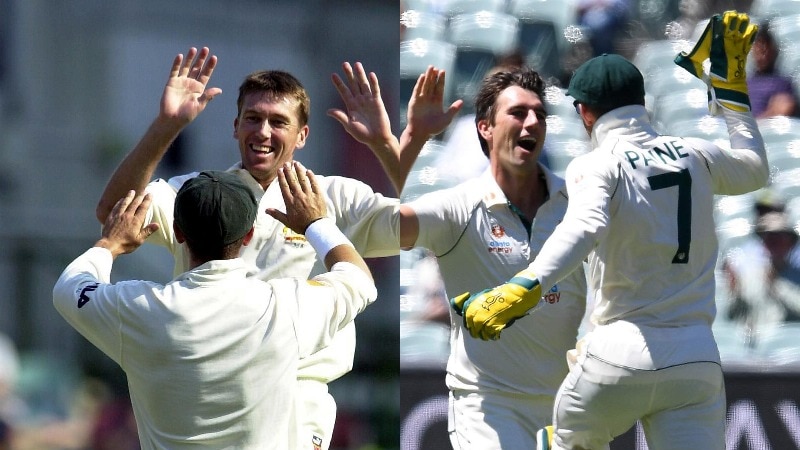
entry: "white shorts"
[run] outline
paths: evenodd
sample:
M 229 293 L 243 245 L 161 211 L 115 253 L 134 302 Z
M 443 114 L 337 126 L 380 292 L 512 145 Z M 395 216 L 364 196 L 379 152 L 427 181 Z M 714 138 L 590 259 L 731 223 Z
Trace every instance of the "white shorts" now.
M 611 365 L 588 355 L 579 364 L 575 364 L 562 384 L 555 402 L 554 438 L 553 449 L 580 449 L 590 450 L 607 448 L 611 440 L 629 430 L 637 420 L 641 421 L 649 449 L 661 450 L 686 449 L 725 450 L 725 433 L 726 409 L 723 373 L 719 365 L 711 362 L 697 362 L 656 370 L 638 370 Z
M 301 449 L 316 450 L 329 450 L 336 417 L 336 404 L 334 398 L 329 394 L 327 384 L 319 381 L 309 380 L 298 380 L 298 389 L 297 412 L 299 432 L 300 433 L 299 442 Z
M 546 395 L 523 395 L 516 393 L 479 393 L 459 391 L 451 391 L 449 397 L 448 429 L 451 443 L 454 450 L 472 450 L 531 449 L 536 447 L 536 432 L 541 428 L 551 423 L 553 408 L 553 397 Z

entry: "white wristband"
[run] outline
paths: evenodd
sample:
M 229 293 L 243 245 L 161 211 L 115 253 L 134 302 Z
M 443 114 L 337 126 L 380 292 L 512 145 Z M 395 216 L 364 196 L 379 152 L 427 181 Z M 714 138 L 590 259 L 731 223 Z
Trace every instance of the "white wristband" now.
M 350 241 L 339 229 L 332 218 L 325 217 L 312 222 L 307 228 L 305 232 L 305 236 L 320 258 L 324 259 L 330 250 L 340 245 L 344 244 L 352 246 Z

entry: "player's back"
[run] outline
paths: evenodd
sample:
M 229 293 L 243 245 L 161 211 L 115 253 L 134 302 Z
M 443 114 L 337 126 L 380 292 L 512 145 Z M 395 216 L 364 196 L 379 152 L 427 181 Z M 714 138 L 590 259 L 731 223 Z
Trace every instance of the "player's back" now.
M 145 290 L 131 302 L 123 305 L 120 314 L 125 332 L 122 366 L 127 375 L 143 448 L 186 448 L 199 444 L 206 448 L 268 448 L 280 448 L 289 444 L 294 432 L 294 403 L 298 346 L 291 309 L 293 298 L 274 300 L 273 287 L 259 280 L 246 277 L 246 266 L 239 260 L 210 262 L 198 269 L 188 272 L 163 288 Z M 235 267 L 224 272 L 219 268 Z
M 637 324 L 663 327 L 711 324 L 714 317 L 714 270 L 718 249 L 711 207 L 714 193 L 713 182 L 704 157 L 684 140 L 674 137 L 652 135 L 639 141 L 607 140 L 594 156 L 606 159 L 605 165 L 617 170 L 616 183 L 611 187 L 607 233 L 590 256 L 590 266 L 599 288 L 597 319 L 602 323 L 617 319 L 628 320 Z

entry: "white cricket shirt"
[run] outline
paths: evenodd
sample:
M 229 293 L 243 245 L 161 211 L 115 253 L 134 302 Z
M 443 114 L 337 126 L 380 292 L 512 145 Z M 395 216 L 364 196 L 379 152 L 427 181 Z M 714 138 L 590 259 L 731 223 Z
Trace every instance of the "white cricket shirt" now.
M 408 204 L 419 218 L 419 236 L 415 245 L 430 249 L 437 256 L 447 295 L 453 297 L 467 291 L 476 292 L 502 284 L 530 263 L 566 211 L 567 200 L 563 181 L 540 164 L 546 178 L 550 198 L 538 209 L 529 237 L 521 220 L 509 207 L 505 196 L 488 170 L 478 177 L 452 188 L 427 194 Z M 586 282 L 583 270 L 579 269 L 545 294 L 535 313 L 518 320 L 503 332 L 500 340 L 488 342 L 471 338 L 463 324 L 463 318 L 451 310 L 451 352 L 447 366 L 447 384 L 449 388 L 471 391 L 489 390 L 535 394 L 554 395 L 567 372 L 565 353 L 574 347 L 580 322 L 585 312 Z
M 570 200 L 566 215 L 531 266 L 545 288 L 558 281 L 588 256 L 590 285 L 596 304 L 592 319 L 596 326 L 586 341 L 587 352 L 613 364 L 642 369 L 662 368 L 693 361 L 719 362 L 719 354 L 711 330 L 715 314 L 715 287 L 714 272 L 718 249 L 712 212 L 714 194 L 741 194 L 762 187 L 767 180 L 768 170 L 763 142 L 751 115 L 725 111 L 732 149 L 727 151 L 705 140 L 658 135 L 651 125 L 644 106 L 626 106 L 605 114 L 595 123 L 592 135 L 594 150 L 573 160 L 568 166 L 565 177 Z
M 350 239 L 359 254 L 366 258 L 399 255 L 399 199 L 386 197 L 373 191 L 369 186 L 359 181 L 343 177 L 314 175 L 326 195 L 328 216 L 334 219 L 338 228 Z M 296 233 L 264 212 L 270 207 L 286 212 L 277 177 L 260 198 L 255 224 L 254 237 L 248 245 L 243 247 L 240 256 L 256 270 L 257 277 L 263 280 L 284 277 L 308 278 L 312 274 L 324 272 L 324 266 L 304 236 Z M 182 273 L 188 266 L 188 250 L 176 241 L 172 230 L 174 202 L 178 189 L 198 172 L 174 177 L 167 181 L 161 179 L 151 182 L 147 188 L 153 199 L 146 220 L 160 224 L 159 230 L 148 238 L 148 242 L 166 247 L 175 258 L 174 274 Z M 298 379 L 312 379 L 327 383 L 340 377 L 352 369 L 356 343 L 355 324 L 351 323 L 340 331 L 330 345 L 301 361 Z
M 295 409 L 297 359 L 308 355 L 329 342 L 340 327 L 349 322 L 378 296 L 374 284 L 359 268 L 347 263 L 338 263 L 331 272 L 315 277 L 313 283 L 302 279 L 282 279 L 266 282 L 248 276 L 248 266 L 242 259 L 211 261 L 179 276 L 165 286 L 145 281 L 131 281 L 109 284 L 112 261 L 110 252 L 102 248 L 92 248 L 72 262 L 61 275 L 54 288 L 53 299 L 56 309 L 80 333 L 117 363 L 126 373 L 142 449 L 176 449 L 180 448 L 278 450 L 295 449 L 297 436 Z

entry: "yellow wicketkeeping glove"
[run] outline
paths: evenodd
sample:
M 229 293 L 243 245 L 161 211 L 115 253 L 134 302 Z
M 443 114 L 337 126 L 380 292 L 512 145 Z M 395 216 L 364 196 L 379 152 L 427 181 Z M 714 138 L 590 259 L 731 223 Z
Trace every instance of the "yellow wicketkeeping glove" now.
M 714 18 L 720 15 L 716 15 L 710 19 L 700 38 L 690 53 L 680 52 L 676 57 L 674 62 L 699 79 L 707 81 L 703 64 L 710 57 Z
M 529 310 L 537 305 L 541 298 L 541 287 L 538 279 L 535 274 L 526 269 L 518 273 L 510 280 L 504 284 L 494 288 L 485 290 L 473 295 L 468 292 L 460 295 L 450 300 L 451 305 L 456 312 L 464 317 L 464 324 L 473 338 L 479 338 L 483 340 L 498 340 L 501 330 L 512 325 L 515 320 L 526 315 Z
M 688 54 L 681 52 L 675 59 L 675 63 L 709 84 L 709 105 L 712 113 L 717 113 L 717 105 L 734 111 L 745 112 L 751 110 L 746 80 L 747 74 L 745 69 L 747 57 L 757 33 L 758 26 L 750 23 L 748 14 L 735 11 L 727 11 L 721 15 L 717 14 L 712 17 L 693 50 Z M 710 59 L 710 73 L 705 75 L 702 65 L 706 58 Z
M 728 11 L 723 14 L 721 21 L 715 22 L 715 29 L 712 41 L 710 57 L 711 62 L 710 73 L 712 92 L 721 105 L 735 111 L 742 112 L 750 111 L 750 104 L 746 79 L 747 75 L 745 69 L 747 57 L 755 38 L 758 28 L 757 26 L 749 23 L 749 18 L 747 14 L 734 11 Z

